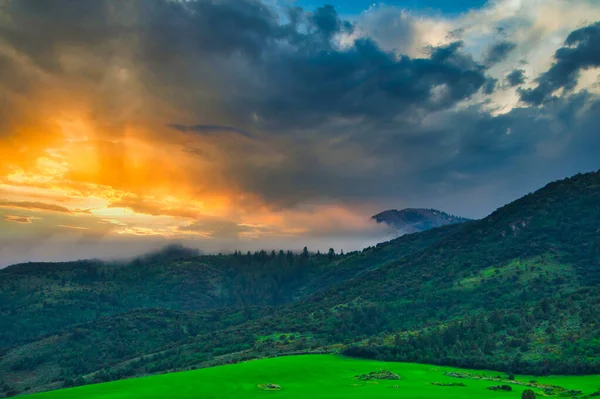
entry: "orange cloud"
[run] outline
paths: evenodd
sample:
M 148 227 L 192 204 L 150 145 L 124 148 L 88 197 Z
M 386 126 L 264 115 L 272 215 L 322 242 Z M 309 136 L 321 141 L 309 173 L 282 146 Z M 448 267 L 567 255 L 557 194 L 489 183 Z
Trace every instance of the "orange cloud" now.
M 31 224 L 33 220 L 40 219 L 35 217 L 29 216 L 8 215 L 4 215 L 4 219 L 5 221 L 10 222 L 22 224 Z
M 180 207 L 170 207 L 162 202 L 151 199 L 145 199 L 129 195 L 124 197 L 120 200 L 109 204 L 109 208 L 127 208 L 137 213 L 145 214 L 154 216 L 165 215 L 177 217 L 194 219 L 201 215 L 200 210 L 194 210 L 192 205 L 186 208 Z
M 57 227 L 68 228 L 68 229 L 81 230 L 88 230 L 91 228 L 87 227 L 74 226 L 66 225 L 57 225 Z
M 0 207 L 4 208 L 17 209 L 23 209 L 41 211 L 47 211 L 63 213 L 72 213 L 68 208 L 62 206 L 51 204 L 39 202 L 27 201 L 12 201 L 0 200 Z

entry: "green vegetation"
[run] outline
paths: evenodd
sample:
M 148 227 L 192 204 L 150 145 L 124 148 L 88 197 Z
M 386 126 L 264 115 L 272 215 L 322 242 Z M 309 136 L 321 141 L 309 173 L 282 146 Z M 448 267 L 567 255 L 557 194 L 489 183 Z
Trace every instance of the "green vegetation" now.
M 280 386 L 276 384 L 269 383 L 267 384 L 258 384 L 258 387 L 263 390 L 268 391 L 274 391 L 281 390 L 281 388 Z
M 72 398 L 101 399 L 149 399 L 160 398 L 185 399 L 192 398 L 249 399 L 276 396 L 280 398 L 388 398 L 477 398 L 519 398 L 526 389 L 518 384 L 509 392 L 488 390 L 489 383 L 484 380 L 471 380 L 468 385 L 458 389 L 451 387 L 453 378 L 447 374 L 455 369 L 418 364 L 398 363 L 385 363 L 326 355 L 292 356 L 258 360 L 200 370 L 127 380 L 31 395 L 31 399 L 68 399 Z M 578 389 L 587 394 L 597 390 L 600 376 L 582 377 L 541 377 L 540 382 L 565 385 L 565 389 Z M 375 381 L 357 381 L 354 377 L 358 372 L 367 375 L 373 370 L 378 370 L 383 367 L 402 378 L 398 380 L 379 379 Z M 532 377 L 516 376 L 516 380 L 526 381 Z M 433 380 L 449 385 L 432 385 Z M 277 383 L 262 383 L 266 380 Z
M 495 385 L 497 386 L 493 386 L 486 388 L 493 391 L 503 391 L 508 392 L 512 391 L 512 387 L 507 385 Z
M 528 390 L 523 391 L 522 395 L 522 399 L 535 399 L 536 396 L 534 391 L 530 389 L 526 389 Z
M 463 378 L 481 381 L 487 381 L 500 382 L 504 384 L 490 387 L 487 389 L 496 390 L 504 390 L 509 391 L 513 388 L 509 385 L 517 385 L 535 388 L 548 396 L 552 396 L 573 397 L 582 393 L 580 390 L 570 390 L 560 386 L 547 384 L 548 383 L 541 383 L 537 381 L 528 381 L 530 382 L 516 380 L 511 372 L 508 377 L 496 376 L 489 376 L 484 374 L 463 372 L 447 372 L 446 375 L 450 377 L 459 378 Z
M 373 371 L 367 374 L 361 374 L 354 377 L 360 380 L 397 380 L 401 378 L 396 374 L 388 370 L 380 370 L 378 371 Z
M 552 282 L 553 280 L 560 279 L 564 281 L 570 281 L 575 275 L 573 268 L 567 264 L 561 264 L 556 255 L 548 254 L 549 255 L 538 257 L 534 257 L 527 259 L 516 259 L 504 265 L 492 266 L 479 271 L 474 276 L 470 276 L 456 282 L 455 289 L 471 290 L 486 284 L 511 282 L 515 283 L 526 284 L 540 278 Z
M 433 382 L 430 384 L 438 386 L 455 387 L 464 387 L 467 385 L 463 383 L 447 383 L 437 382 Z
M 203 256 L 177 248 L 125 263 L 82 262 L 14 265 L 0 272 L 0 394 L 17 393 L 82 385 L 144 375 L 234 363 L 256 358 L 305 353 L 339 353 L 368 359 L 411 362 L 534 375 L 537 381 L 550 374 L 600 374 L 600 175 L 598 171 L 555 182 L 500 209 L 484 219 L 413 234 L 357 252 L 335 255 L 262 251 L 250 254 Z M 267 376 L 251 384 L 280 384 L 282 394 L 288 390 L 287 381 Z M 488 383 L 484 386 L 501 385 L 515 386 L 505 381 Z M 351 374 L 370 373 L 381 366 Z

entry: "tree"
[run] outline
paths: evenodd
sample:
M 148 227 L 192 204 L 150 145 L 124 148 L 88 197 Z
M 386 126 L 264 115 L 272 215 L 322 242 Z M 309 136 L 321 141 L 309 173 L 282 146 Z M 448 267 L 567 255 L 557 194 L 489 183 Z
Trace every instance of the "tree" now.
M 523 391 L 522 395 L 522 399 L 535 399 L 536 397 L 536 396 L 533 390 L 529 389 L 528 389 L 524 391 Z
M 335 250 L 332 248 L 330 248 L 328 252 L 328 256 L 329 260 L 332 260 L 335 256 Z

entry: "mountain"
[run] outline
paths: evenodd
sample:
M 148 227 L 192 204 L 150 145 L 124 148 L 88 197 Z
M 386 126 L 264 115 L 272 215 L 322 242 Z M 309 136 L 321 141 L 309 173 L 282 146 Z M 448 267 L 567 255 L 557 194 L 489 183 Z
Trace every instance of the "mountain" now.
M 384 223 L 393 227 L 403 234 L 410 233 L 420 232 L 434 228 L 440 227 L 445 225 L 463 223 L 469 221 L 470 219 L 454 216 L 438 210 L 433 209 L 413 208 L 407 208 L 400 210 L 393 209 L 384 211 L 374 216 L 370 217 L 378 223 Z
M 221 255 L 214 256 L 179 253 L 142 258 L 125 264 L 89 262 L 17 265 L 0 271 L 0 390 L 17 392 L 32 391 L 236 362 L 248 359 L 295 353 L 341 352 L 351 356 L 489 369 L 534 375 L 600 373 L 600 171 L 558 181 L 501 208 L 484 219 L 427 230 L 346 255 L 294 254 L 289 252 Z
M 198 365 L 219 364 L 241 356 L 251 347 L 246 341 L 251 338 L 244 331 L 253 320 L 267 320 L 275 311 L 302 300 L 381 266 L 399 257 L 421 250 L 454 232 L 450 229 L 436 229 L 421 235 L 410 235 L 357 252 L 332 256 L 307 253 L 294 254 L 290 252 L 242 254 L 208 256 L 189 254 L 169 249 L 125 263 L 106 263 L 95 261 L 52 263 L 28 263 L 11 266 L 0 271 L 0 355 L 0 374 L 6 381 L 0 377 L 0 391 L 33 391 L 59 388 L 77 381 L 98 382 Z M 282 345 L 282 351 L 303 346 L 303 337 L 290 345 Z M 308 344 L 317 348 L 323 346 L 316 340 Z M 273 327 L 265 327 L 268 336 Z M 202 346 L 210 347 L 209 352 L 202 350 Z
M 85 261 L 50 263 L 27 263 L 10 266 L 0 271 L 0 339 L 0 350 L 60 331 L 69 326 L 140 309 L 166 309 L 178 311 L 195 311 L 232 308 L 237 309 L 250 306 L 275 307 L 294 302 L 384 264 L 399 257 L 424 248 L 449 234 L 447 230 L 436 230 L 421 236 L 405 236 L 391 242 L 344 255 L 295 254 L 289 251 L 272 252 L 260 251 L 253 254 L 203 255 L 187 252 L 169 247 L 162 251 L 123 263 L 115 262 Z

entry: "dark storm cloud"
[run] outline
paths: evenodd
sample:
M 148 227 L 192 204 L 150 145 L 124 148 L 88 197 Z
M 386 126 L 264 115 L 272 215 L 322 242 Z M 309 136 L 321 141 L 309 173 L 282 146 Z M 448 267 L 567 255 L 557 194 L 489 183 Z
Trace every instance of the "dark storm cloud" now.
M 152 82 L 156 93 L 201 115 L 201 124 L 229 125 L 233 122 L 242 129 L 278 130 L 292 126 L 300 128 L 315 126 L 337 117 L 393 117 L 400 109 L 407 113 L 422 109 L 427 110 L 445 108 L 475 93 L 485 82 L 483 67 L 462 51 L 460 42 L 432 50 L 430 58 L 414 59 L 405 56 L 399 59 L 381 49 L 370 39 L 359 39 L 344 49 L 334 45 L 336 36 L 350 32 L 353 26 L 339 18 L 333 7 L 325 6 L 309 14 L 293 9 L 288 11 L 288 21 L 282 24 L 273 12 L 256 0 L 211 2 L 205 1 L 178 3 L 157 1 L 140 3 L 143 26 L 134 31 L 141 44 L 137 52 L 142 62 L 144 79 Z M 220 119 L 211 111 L 217 104 L 228 112 Z M 196 95 L 191 94 L 190 87 L 200 88 Z
M 59 0 L 55 2 L 35 1 L 7 2 L 12 24 L 2 29 L 3 35 L 17 48 L 45 65 L 58 58 L 55 53 L 61 45 L 97 45 L 97 52 L 113 50 L 107 43 L 116 38 L 133 54 L 135 65 L 144 80 L 156 93 L 194 110 L 214 109 L 216 103 L 227 111 L 220 119 L 239 120 L 245 128 L 252 125 L 265 129 L 279 129 L 283 126 L 313 126 L 337 117 L 394 117 L 398 112 L 409 113 L 418 110 L 434 110 L 449 107 L 477 92 L 486 81 L 482 67 L 462 51 L 462 43 L 458 42 L 432 49 L 429 58 L 395 57 L 367 38 L 357 40 L 348 47 L 340 48 L 334 44 L 335 35 L 351 32 L 352 26 L 339 18 L 333 6 L 324 6 L 309 14 L 290 9 L 290 22 L 280 24 L 278 15 L 259 1 L 239 0 L 173 2 L 160 0 L 113 2 L 105 1 L 77 2 L 74 8 L 69 1 Z M 49 35 L 38 35 L 18 27 L 40 22 Z M 218 120 L 198 125 L 229 125 Z
M 557 90 L 563 88 L 567 93 L 576 87 L 578 80 L 580 71 L 586 69 L 600 66 L 600 21 L 590 25 L 571 32 L 565 41 L 564 46 L 557 50 L 554 55 L 555 61 L 551 68 L 536 79 L 538 85 L 533 89 L 524 89 L 520 91 L 521 100 L 532 105 L 540 105 L 552 95 Z
M 264 129 L 279 129 L 285 126 L 290 126 L 306 128 L 325 123 L 334 118 L 361 118 L 370 120 L 395 117 L 399 115 L 447 108 L 472 95 L 479 90 L 486 80 L 482 67 L 461 51 L 462 43 L 458 42 L 445 46 L 431 49 L 431 57 L 413 59 L 406 56 L 397 57 L 383 51 L 370 39 L 358 39 L 349 48 L 325 51 L 321 48 L 299 47 L 295 54 L 282 54 L 265 66 L 270 72 L 269 87 L 247 104 L 248 111 L 253 108 L 260 118 L 258 125 Z
M 510 87 L 514 87 L 522 84 L 525 83 L 525 71 L 522 69 L 515 69 L 506 76 L 506 79 Z
M 335 9 L 332 5 L 326 5 L 319 8 L 312 14 L 311 19 L 316 29 L 325 40 L 328 41 L 332 39 L 333 35 L 342 31 L 352 32 L 352 25 L 345 21 L 340 20 Z
M 594 127 L 600 120 L 600 100 L 589 93 L 563 98 L 541 109 L 527 107 L 514 109 L 506 114 L 494 116 L 478 106 L 461 111 L 443 111 L 435 115 L 432 123 L 405 123 L 397 127 L 380 128 L 375 138 L 367 126 L 352 141 L 366 152 L 362 157 L 340 154 L 346 161 L 332 166 L 331 157 L 336 157 L 336 148 L 331 148 L 327 153 L 329 158 L 324 161 L 313 147 L 295 147 L 280 167 L 272 170 L 261 168 L 242 172 L 249 187 L 281 202 L 283 207 L 293 205 L 298 198 L 337 197 L 366 201 L 376 196 L 384 198 L 398 198 L 413 204 L 427 203 L 438 206 L 454 207 L 457 212 L 478 217 L 483 216 L 490 206 L 499 206 L 554 179 L 598 168 L 597 150 L 600 146 L 600 137 Z M 467 193 L 478 188 L 486 188 L 486 196 L 480 195 L 476 203 L 471 202 Z M 452 201 L 446 198 L 451 193 L 463 193 L 464 197 Z M 373 162 L 372 156 L 378 158 L 372 168 L 366 166 Z
M 138 26 L 134 26 L 136 33 L 143 39 L 142 48 L 149 61 L 162 62 L 161 58 L 166 55 L 169 62 L 175 57 L 184 55 L 212 55 L 217 54 L 224 55 L 239 52 L 252 57 L 257 56 L 276 39 L 286 35 L 285 27 L 278 24 L 277 17 L 272 10 L 261 2 L 256 0 L 189 1 L 185 2 L 176 2 L 160 0 L 135 2 L 142 19 Z
M 107 1 L 82 1 L 60 0 L 51 1 L 37 0 L 16 1 L 12 0 L 2 0 L 0 4 L 3 15 L 7 17 L 4 23 L 0 23 L 0 37 L 13 45 L 16 49 L 32 58 L 35 62 L 47 69 L 60 70 L 59 60 L 56 56 L 60 46 L 69 44 L 76 45 L 96 45 L 118 37 L 122 32 L 122 26 L 111 18 L 111 13 L 118 12 Z
M 403 148 L 402 157 L 409 155 L 419 166 L 413 170 L 403 171 L 401 167 L 383 174 L 381 180 L 367 180 L 355 183 L 367 191 L 382 193 L 390 197 L 396 196 L 414 204 L 425 202 L 434 206 L 454 206 L 458 213 L 484 216 L 489 208 L 500 206 L 543 185 L 547 182 L 583 171 L 596 170 L 600 165 L 597 158 L 597 150 L 600 146 L 600 137 L 593 125 L 600 122 L 600 98 L 584 93 L 568 97 L 561 98 L 541 109 L 528 107 L 516 108 L 505 114 L 494 116 L 476 106 L 459 112 L 445 111 L 436 123 L 427 128 L 419 125 L 417 134 L 423 136 L 423 144 L 412 144 L 403 139 L 394 148 Z M 437 196 L 444 197 L 438 201 Z
M 477 93 L 492 94 L 498 82 L 485 74 L 489 66 L 506 58 L 516 44 L 504 41 L 490 47 L 483 66 L 465 51 L 461 41 L 430 49 L 428 56 L 414 58 L 385 51 L 369 36 L 337 43 L 354 28 L 327 5 L 310 13 L 295 7 L 279 12 L 256 0 L 186 1 L 147 0 L 113 1 L 4 1 L 6 18 L 0 21 L 0 36 L 18 53 L 44 71 L 102 83 L 107 64 L 123 66 L 143 89 L 136 98 L 153 99 L 151 104 L 136 111 L 161 116 L 160 104 L 178 111 L 182 119 L 161 120 L 159 134 L 180 133 L 224 137 L 217 147 L 227 155 L 221 159 L 211 153 L 223 169 L 218 178 L 264 199 L 270 205 L 286 207 L 323 198 L 364 201 L 375 198 L 429 200 L 457 190 L 461 192 L 498 182 L 493 190 L 505 190 L 506 195 L 521 194 L 523 185 L 501 185 L 508 177 L 523 178 L 538 170 L 555 179 L 557 173 L 598 166 L 590 143 L 598 143 L 594 127 L 598 125 L 598 99 L 592 95 L 567 95 L 539 108 L 522 107 L 496 117 L 482 105 L 454 108 Z M 537 79 L 538 87 L 520 92 L 525 103 L 539 104 L 559 87 L 573 88 L 580 70 L 600 64 L 599 22 L 570 34 L 551 69 Z M 89 52 L 98 57 L 78 68 L 66 69 L 59 56 L 63 49 L 78 49 L 83 59 Z M 472 216 L 467 195 L 449 209 Z M 112 109 L 113 96 L 107 95 L 98 100 L 100 110 Z M 243 233 L 246 228 L 229 225 L 222 228 L 229 234 Z M 17 66 L 10 61 L 10 75 L 2 68 L 2 76 L 19 76 Z M 251 139 L 240 143 L 225 132 L 233 132 Z M 116 85 L 102 94 L 127 91 L 128 87 Z M 188 225 L 201 231 L 206 225 Z
M 169 124 L 168 127 L 182 132 L 194 132 L 206 134 L 219 133 L 221 132 L 226 133 L 233 133 L 247 137 L 252 137 L 252 134 L 244 130 L 229 126 L 213 125 L 191 125 L 189 126 L 177 124 Z
M 509 54 L 517 47 L 516 43 L 511 42 L 507 41 L 503 41 L 494 44 L 489 48 L 485 57 L 484 63 L 489 66 L 496 64 L 506 59 Z
M 495 91 L 497 84 L 498 80 L 490 77 L 486 81 L 483 87 L 482 88 L 483 93 L 488 95 L 493 93 Z

